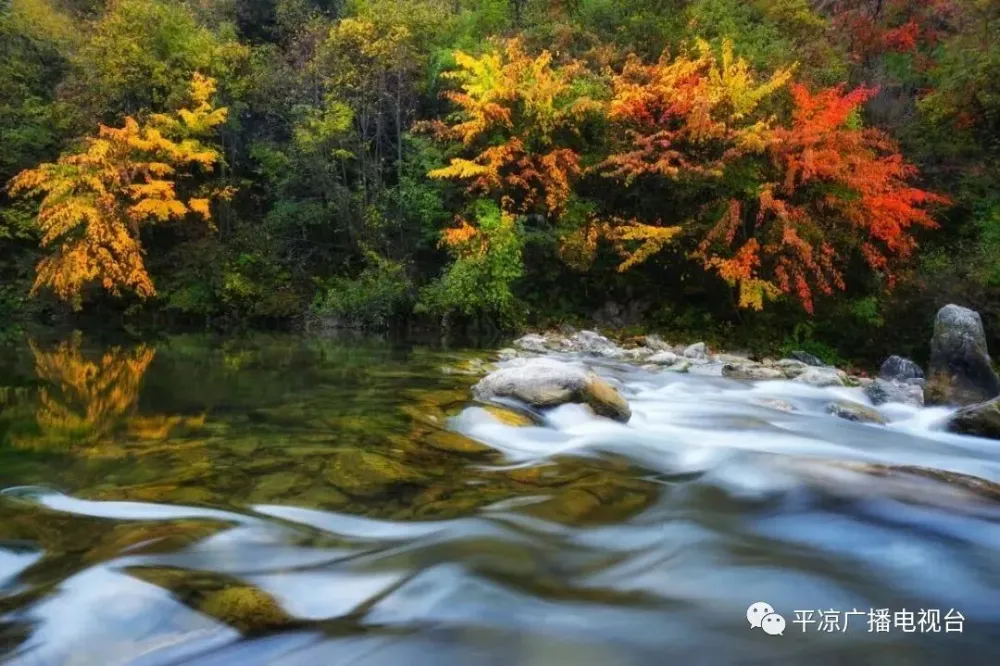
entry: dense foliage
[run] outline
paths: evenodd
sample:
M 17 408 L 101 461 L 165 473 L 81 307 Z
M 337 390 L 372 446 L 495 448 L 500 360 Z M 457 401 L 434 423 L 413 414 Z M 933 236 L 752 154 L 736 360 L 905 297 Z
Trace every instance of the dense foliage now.
M 1000 8 L 988 0 L 204 0 L 3 0 L 0 4 L 0 180 L 9 184 L 0 196 L 0 315 L 7 322 L 120 314 L 123 321 L 230 326 L 301 321 L 375 329 L 409 323 L 484 330 L 590 319 L 615 327 L 650 325 L 766 346 L 794 345 L 855 357 L 881 354 L 890 338 L 902 352 L 918 352 L 934 309 L 952 299 L 977 307 L 997 331 L 1000 306 L 992 296 L 1000 280 Z

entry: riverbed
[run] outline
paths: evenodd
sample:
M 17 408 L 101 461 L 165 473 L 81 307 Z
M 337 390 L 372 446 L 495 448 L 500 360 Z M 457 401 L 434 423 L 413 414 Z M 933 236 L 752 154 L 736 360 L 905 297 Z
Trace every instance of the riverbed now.
M 570 403 L 522 421 L 472 401 L 477 363 L 496 358 L 490 350 L 448 349 L 397 343 L 259 335 L 236 339 L 184 336 L 143 343 L 93 344 L 79 337 L 15 344 L 0 353 L 0 655 L 10 664 L 240 664 L 614 665 L 665 664 L 996 664 L 1000 658 L 1000 507 L 989 483 L 1000 483 L 1000 442 L 943 433 L 950 408 L 882 405 L 886 425 L 849 422 L 826 412 L 831 400 L 867 401 L 860 388 L 817 388 L 790 381 L 741 381 L 703 374 L 667 372 L 616 360 L 563 355 L 601 375 L 630 402 L 632 418 L 621 424 Z M 759 601 L 786 620 L 783 635 L 750 627 L 746 611 Z

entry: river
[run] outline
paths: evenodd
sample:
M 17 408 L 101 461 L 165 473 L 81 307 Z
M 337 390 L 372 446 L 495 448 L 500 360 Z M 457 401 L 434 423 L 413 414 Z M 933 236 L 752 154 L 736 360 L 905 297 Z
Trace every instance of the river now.
M 471 401 L 470 387 L 479 377 L 455 369 L 488 353 L 375 342 L 342 342 L 282 335 L 256 335 L 235 340 L 185 335 L 143 344 L 93 345 L 79 338 L 12 345 L 0 350 L 0 649 L 4 663 L 23 665 L 389 665 L 606 666 L 650 664 L 1000 664 L 1000 504 L 996 495 L 932 478 L 936 469 L 1000 483 L 1000 443 L 941 432 L 948 408 L 883 407 L 888 426 L 852 423 L 827 414 L 824 405 L 837 398 L 865 401 L 859 388 L 814 388 L 789 381 L 745 382 L 699 375 L 647 371 L 621 362 L 586 360 L 630 401 L 633 415 L 626 425 L 595 416 L 585 407 L 570 404 L 547 412 L 536 426 L 510 423 Z M 783 634 L 750 627 L 747 608 L 758 602 L 784 620 Z M 929 474 L 890 473 L 894 466 L 920 466 Z

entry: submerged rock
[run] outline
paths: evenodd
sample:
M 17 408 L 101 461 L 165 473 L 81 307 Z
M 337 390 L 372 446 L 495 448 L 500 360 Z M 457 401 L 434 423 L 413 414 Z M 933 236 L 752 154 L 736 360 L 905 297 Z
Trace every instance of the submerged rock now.
M 810 353 L 800 350 L 790 352 L 789 356 L 790 358 L 801 362 L 809 366 L 820 367 L 825 367 L 826 365 L 821 359 Z
M 349 448 L 334 451 L 324 471 L 325 479 L 335 487 L 353 497 L 376 497 L 384 494 L 397 485 L 426 483 L 427 479 L 418 468 L 405 464 L 396 457 L 359 448 Z
M 733 379 L 756 381 L 765 380 L 785 379 L 785 375 L 780 370 L 753 363 L 744 363 L 740 364 L 728 363 L 722 367 L 722 376 Z
M 917 364 L 911 360 L 897 355 L 892 355 L 884 361 L 880 369 L 880 377 L 886 380 L 904 382 L 915 379 L 924 379 L 924 374 L 922 368 Z
M 495 405 L 487 405 L 484 408 L 490 415 L 503 424 L 516 427 L 523 427 L 535 425 L 535 421 L 526 414 L 515 411 L 512 409 Z
M 490 371 L 496 367 L 495 365 L 482 359 L 472 358 L 451 366 L 442 366 L 441 371 L 445 374 L 452 374 L 480 376 Z
M 922 407 L 924 398 L 923 389 L 920 385 L 888 380 L 883 378 L 878 378 L 864 385 L 864 393 L 876 406 L 892 402 L 896 402 L 918 407 Z
M 931 357 L 925 396 L 927 404 L 950 404 L 967 405 L 989 400 L 1000 394 L 1000 378 L 993 369 L 987 348 L 985 334 L 980 315 L 975 311 L 955 305 L 947 305 L 939 311 L 936 318 L 931 346 Z
M 995 439 L 1000 439 L 1000 397 L 992 400 L 966 407 L 956 412 L 949 421 L 946 427 L 948 431 L 958 434 L 963 434 Z
M 478 400 L 486 402 L 499 398 L 514 398 L 535 407 L 552 407 L 571 402 L 579 402 L 587 404 L 598 414 L 626 423 L 632 415 L 627 401 L 611 386 L 595 374 L 575 365 L 549 359 L 534 359 L 520 365 L 503 368 L 488 375 L 472 388 Z
M 845 386 L 846 373 L 835 368 L 826 368 L 808 367 L 805 371 L 795 377 L 794 381 L 803 383 L 818 388 L 822 388 L 834 386 Z
M 291 624 L 292 619 L 270 595 L 256 588 L 248 586 L 235 586 L 214 592 L 208 595 L 200 605 L 199 610 L 244 633 L 250 633 Z
M 885 425 L 886 421 L 882 415 L 876 410 L 861 404 L 843 400 L 838 400 L 827 405 L 826 412 L 843 419 L 855 422 Z
M 757 400 L 757 403 L 765 407 L 785 412 L 792 412 L 797 411 L 794 406 L 786 400 L 765 398 Z
M 692 366 L 692 364 L 688 359 L 680 359 L 676 361 L 676 362 L 665 368 L 666 371 L 680 373 L 687 373 Z
M 778 464 L 790 468 L 833 493 L 864 496 L 879 494 L 900 500 L 919 504 L 960 507 L 970 500 L 994 502 L 1000 501 L 1000 484 L 965 474 L 936 469 L 905 465 L 891 465 L 853 461 L 810 459 L 791 457 L 779 460 Z M 873 478 L 879 482 L 872 483 Z

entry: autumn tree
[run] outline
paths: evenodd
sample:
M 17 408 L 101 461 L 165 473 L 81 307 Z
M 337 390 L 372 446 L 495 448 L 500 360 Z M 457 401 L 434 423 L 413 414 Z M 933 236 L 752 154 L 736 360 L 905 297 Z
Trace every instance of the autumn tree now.
M 589 93 L 594 90 L 582 65 L 575 62 L 562 65 L 553 64 L 553 55 L 545 50 L 535 57 L 529 56 L 520 40 L 509 40 L 478 57 L 460 51 L 455 53 L 457 68 L 444 76 L 458 85 L 445 95 L 459 110 L 449 121 L 430 124 L 438 137 L 460 145 L 463 156 L 451 158 L 450 165 L 430 172 L 431 178 L 450 179 L 464 183 L 471 194 L 498 199 L 505 211 L 520 213 L 540 213 L 556 219 L 564 212 L 575 182 L 582 173 L 581 156 L 578 148 L 582 128 L 589 119 L 602 113 L 604 107 Z
M 855 253 L 891 284 L 894 265 L 915 249 L 914 228 L 935 226 L 927 207 L 946 200 L 911 185 L 917 170 L 902 159 L 894 143 L 882 132 L 861 127 L 857 109 L 873 92 L 863 88 L 846 94 L 838 87 L 811 94 L 803 84 L 790 87 L 794 108 L 788 125 L 759 112 L 762 102 L 788 83 L 791 73 L 783 70 L 759 84 L 745 61 L 735 58 L 724 46 L 720 62 L 703 42 L 696 57 L 683 56 L 648 67 L 632 60 L 616 79 L 611 118 L 621 123 L 628 148 L 604 162 L 609 174 L 629 185 L 640 179 L 676 184 L 703 202 L 692 211 L 684 232 L 698 241 L 690 256 L 740 290 L 740 306 L 760 309 L 767 299 L 790 293 L 811 313 L 816 292 L 826 294 L 845 287 L 843 267 Z M 662 247 L 663 223 L 636 226 L 650 229 L 650 236 L 621 267 L 627 268 Z
M 656 64 L 646 64 L 634 56 L 629 59 L 620 73 L 613 77 L 614 96 L 610 106 L 610 118 L 618 126 L 621 137 L 620 149 L 609 156 L 599 167 L 605 175 L 632 186 L 638 180 L 669 181 L 695 187 L 722 180 L 728 167 L 746 156 L 763 153 L 770 140 L 773 122 L 771 118 L 754 115 L 758 106 L 791 78 L 791 70 L 780 70 L 763 82 L 756 81 L 747 62 L 734 56 L 731 43 L 724 42 L 719 59 L 708 42 L 697 41 L 693 50 L 672 58 L 665 54 Z M 661 212 L 654 221 L 617 220 L 617 224 L 601 227 L 603 234 L 619 241 L 633 241 L 623 247 L 624 260 L 619 270 L 626 270 L 656 253 L 681 232 L 674 210 L 664 198 Z
M 876 57 L 890 53 L 914 53 L 932 47 L 936 44 L 956 9 L 956 0 L 836 0 L 825 4 L 832 18 L 832 27 L 836 36 L 845 43 L 852 58 L 857 64 L 863 64 Z
M 226 119 L 226 108 L 214 108 L 210 100 L 216 87 L 213 80 L 196 74 L 191 84 L 191 108 L 183 108 L 172 114 L 155 114 L 144 124 L 128 116 L 121 128 L 101 126 L 96 136 L 85 139 L 81 150 L 63 155 L 58 161 L 20 172 L 9 184 L 12 194 L 42 197 L 36 221 L 43 246 L 51 251 L 39 262 L 33 294 L 48 287 L 61 299 L 79 308 L 88 285 L 99 285 L 116 297 L 129 290 L 144 299 L 156 293 L 144 264 L 140 230 L 147 225 L 194 216 L 210 221 L 209 195 L 216 194 L 203 191 L 195 196 L 184 197 L 177 191 L 184 188 L 178 179 L 194 167 L 210 170 L 220 158 L 217 151 L 197 138 L 207 136 Z
M 731 200 L 723 217 L 699 247 L 707 266 L 741 289 L 741 303 L 760 309 L 763 299 L 783 292 L 795 295 L 807 311 L 812 313 L 815 293 L 829 294 L 845 287 L 845 267 L 853 254 L 859 257 L 891 287 L 896 265 L 910 257 L 916 246 L 915 229 L 936 227 L 928 208 L 948 200 L 912 185 L 917 169 L 903 159 L 895 143 L 880 130 L 858 126 L 858 108 L 874 91 L 862 88 L 846 93 L 838 87 L 811 94 L 804 85 L 791 87 L 794 108 L 789 126 L 776 128 L 768 148 L 772 180 L 760 184 L 750 200 Z

